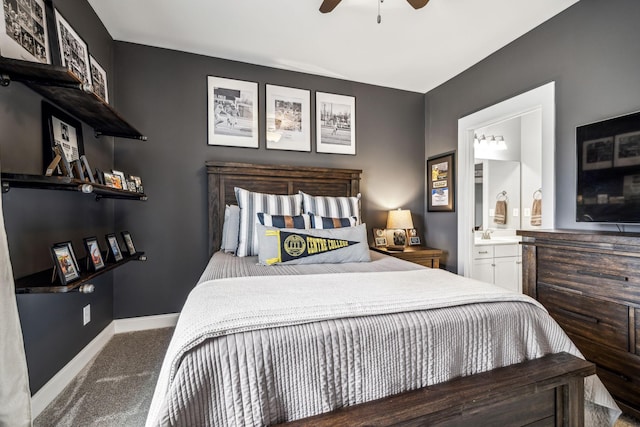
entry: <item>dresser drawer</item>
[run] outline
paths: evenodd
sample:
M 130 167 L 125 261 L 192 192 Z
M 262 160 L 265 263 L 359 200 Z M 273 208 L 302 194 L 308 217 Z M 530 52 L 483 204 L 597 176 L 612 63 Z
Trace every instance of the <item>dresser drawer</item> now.
M 572 289 L 592 295 L 610 297 L 614 295 L 617 299 L 640 302 L 640 259 L 633 257 L 616 256 L 591 252 L 586 252 L 539 247 L 537 251 L 537 264 L 545 268 L 538 268 L 538 281 L 549 284 L 553 284 Z
M 538 299 L 566 332 L 572 335 L 577 335 L 598 343 L 625 351 L 629 350 L 629 320 L 628 307 L 624 305 L 600 300 L 579 294 L 560 290 L 543 284 L 538 284 Z
M 622 401 L 634 407 L 640 407 L 640 357 L 627 352 L 612 349 L 608 349 L 577 336 L 570 335 L 573 341 L 583 354 L 587 360 L 596 363 L 598 375 L 612 395 L 617 399 Z

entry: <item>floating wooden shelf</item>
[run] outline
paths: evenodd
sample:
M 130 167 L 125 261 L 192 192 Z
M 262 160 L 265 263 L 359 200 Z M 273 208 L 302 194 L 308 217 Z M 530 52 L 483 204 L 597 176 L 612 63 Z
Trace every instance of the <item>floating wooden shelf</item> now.
M 147 201 L 147 194 L 113 188 L 96 183 L 91 183 L 67 177 L 6 173 L 1 173 L 2 193 L 8 192 L 11 187 L 68 191 L 72 191 L 95 195 L 96 199 L 104 198 L 136 200 Z
M 105 135 L 142 140 L 148 139 L 131 125 L 114 109 L 91 91 L 91 87 L 84 84 L 65 67 L 7 58 L 0 58 L 0 85 L 8 86 L 11 81 L 17 81 L 23 83 L 35 91 L 94 128 L 96 135 Z
M 105 267 L 97 271 L 81 272 L 80 278 L 66 285 L 55 284 L 59 281 L 56 275 L 55 282 L 52 282 L 53 272 L 53 268 L 46 270 L 20 278 L 15 280 L 15 290 L 17 294 L 38 293 L 64 293 L 78 291 L 89 293 L 93 291 L 91 287 L 87 287 L 93 279 L 105 273 L 123 265 L 131 261 L 146 261 L 146 257 L 143 252 L 138 252 L 130 256 L 124 255 L 123 260 L 115 262 L 105 262 Z M 86 258 L 78 259 L 80 267 L 86 269 Z M 103 259 L 107 254 L 103 253 Z

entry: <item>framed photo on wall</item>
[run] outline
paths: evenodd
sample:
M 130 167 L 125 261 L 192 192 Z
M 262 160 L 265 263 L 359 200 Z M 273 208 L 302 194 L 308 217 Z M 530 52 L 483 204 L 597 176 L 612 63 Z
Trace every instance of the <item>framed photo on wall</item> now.
M 321 153 L 347 154 L 356 155 L 356 148 L 355 97 L 316 92 L 316 130 L 317 134 L 316 143 L 316 152 Z
M 92 55 L 89 55 L 90 68 L 91 72 L 91 80 L 94 93 L 106 103 L 108 103 L 108 96 L 107 75 L 106 71 L 102 67 Z
M 207 91 L 208 101 L 208 145 L 214 145 L 238 147 L 259 148 L 258 129 L 258 84 L 254 82 L 235 80 L 219 77 L 207 76 L 208 87 Z
M 4 57 L 48 64 L 52 63 L 48 35 L 47 8 L 44 0 L 3 0 L 3 6 L 0 10 L 2 17 L 0 21 L 0 55 Z
M 82 136 L 82 127 L 80 122 L 45 101 L 42 101 L 43 148 L 43 166 L 45 170 L 55 157 L 54 150 L 55 145 L 60 145 L 66 159 L 70 163 L 81 158 L 84 153 L 84 148 Z
M 52 246 L 51 251 L 54 263 L 54 274 L 57 274 L 61 284 L 65 285 L 75 280 L 80 278 L 79 267 L 70 241 L 57 243 Z M 55 281 L 55 275 L 53 279 Z
M 273 149 L 311 152 L 310 116 L 310 91 L 266 84 L 266 149 Z
M 454 166 L 455 152 L 451 152 L 432 157 L 427 160 L 427 171 L 428 211 L 433 212 L 455 212 L 455 168 Z
M 60 52 L 62 66 L 70 70 L 78 79 L 87 84 L 91 84 L 91 73 L 89 59 L 88 48 L 86 43 L 64 18 L 56 8 L 54 10 L 57 34 Z

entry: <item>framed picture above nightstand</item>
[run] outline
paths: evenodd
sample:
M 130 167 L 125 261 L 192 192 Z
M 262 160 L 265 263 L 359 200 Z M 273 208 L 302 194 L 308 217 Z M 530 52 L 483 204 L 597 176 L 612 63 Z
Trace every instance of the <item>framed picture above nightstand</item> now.
M 381 253 L 431 268 L 439 268 L 439 261 L 442 254 L 442 250 L 421 246 L 409 246 L 404 248 L 404 250 L 395 250 L 384 247 L 376 247 L 374 246 L 369 248 L 375 251 Z

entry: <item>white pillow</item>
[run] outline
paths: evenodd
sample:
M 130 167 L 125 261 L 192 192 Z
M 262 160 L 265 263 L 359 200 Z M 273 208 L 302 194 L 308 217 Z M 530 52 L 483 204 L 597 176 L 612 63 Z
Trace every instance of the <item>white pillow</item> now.
M 257 213 L 261 212 L 273 215 L 289 215 L 296 216 L 301 214 L 301 208 L 302 196 L 298 194 L 294 195 L 279 195 L 251 192 L 243 188 L 236 187 L 235 192 L 240 210 L 240 220 L 238 246 L 236 255 L 240 257 L 258 255 L 258 241 L 255 229 L 258 220 Z
M 360 204 L 361 195 L 360 193 L 355 197 L 313 196 L 300 191 L 302 198 L 303 208 L 303 212 L 318 215 L 324 217 L 342 218 L 355 216 L 357 221 L 357 225 L 361 223 Z
M 239 227 L 240 219 L 240 208 L 236 205 L 226 205 L 222 234 L 221 250 L 228 253 L 235 253 L 238 246 Z

